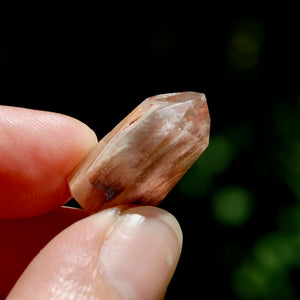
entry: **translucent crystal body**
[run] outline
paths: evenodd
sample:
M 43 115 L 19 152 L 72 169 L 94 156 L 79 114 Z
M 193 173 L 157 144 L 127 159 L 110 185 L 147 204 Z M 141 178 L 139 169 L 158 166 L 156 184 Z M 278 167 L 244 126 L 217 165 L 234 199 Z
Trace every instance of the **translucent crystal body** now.
M 208 145 L 209 140 L 210 120 L 205 94 L 190 92 L 180 93 L 164 94 L 148 98 L 138 106 L 109 133 L 105 136 L 84 160 L 77 167 L 69 179 L 69 184 L 72 195 L 87 212 L 92 213 L 104 208 L 122 204 L 137 203 L 142 204 L 157 205 L 175 185 Z

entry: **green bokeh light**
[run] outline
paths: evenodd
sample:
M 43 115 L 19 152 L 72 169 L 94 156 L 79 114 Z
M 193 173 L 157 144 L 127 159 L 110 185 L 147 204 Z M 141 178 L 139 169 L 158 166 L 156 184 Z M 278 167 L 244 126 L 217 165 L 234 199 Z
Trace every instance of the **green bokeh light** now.
M 285 270 L 288 266 L 292 265 L 295 254 L 293 244 L 291 239 L 286 236 L 284 236 L 277 234 L 270 234 L 265 236 L 255 245 L 254 250 L 254 255 L 259 264 L 266 270 L 274 271 L 278 271 Z
M 248 260 L 240 265 L 236 270 L 233 277 L 232 284 L 237 299 L 251 300 L 257 299 L 268 300 L 270 299 L 275 300 L 288 299 L 292 300 L 295 299 L 294 291 L 289 280 L 288 274 L 285 272 L 270 272 L 264 268 L 254 260 Z
M 238 299 L 259 299 L 265 292 L 268 288 L 268 275 L 261 267 L 256 264 L 252 262 L 245 262 L 238 267 L 235 272 L 233 278 L 233 289 Z
M 237 226 L 242 225 L 247 222 L 251 214 L 252 210 L 252 198 L 247 190 L 246 190 L 241 187 L 237 186 L 238 187 L 226 187 L 220 190 L 215 194 L 213 198 L 212 205 L 213 213 L 217 221 L 225 225 L 230 226 Z

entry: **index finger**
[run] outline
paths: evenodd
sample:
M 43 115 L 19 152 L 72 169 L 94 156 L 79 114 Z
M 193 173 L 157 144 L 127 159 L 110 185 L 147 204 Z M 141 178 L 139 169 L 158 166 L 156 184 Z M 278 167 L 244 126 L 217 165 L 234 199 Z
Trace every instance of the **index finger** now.
M 70 197 L 70 192 L 67 183 L 66 178 L 74 168 L 87 154 L 95 145 L 97 141 L 95 134 L 89 127 L 77 120 L 67 116 L 56 113 L 4 106 L 0 106 L 0 218 L 15 218 L 39 215 L 52 210 L 64 204 Z

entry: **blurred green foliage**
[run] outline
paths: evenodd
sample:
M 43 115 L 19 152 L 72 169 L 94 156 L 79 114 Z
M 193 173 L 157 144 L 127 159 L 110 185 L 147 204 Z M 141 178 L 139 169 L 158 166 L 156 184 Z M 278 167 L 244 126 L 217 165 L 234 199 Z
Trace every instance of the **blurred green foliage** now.
M 242 239 L 235 238 L 235 242 L 225 241 L 220 256 L 232 263 L 228 268 L 231 274 L 231 285 L 233 293 L 236 299 L 298 299 L 293 273 L 299 275 L 300 264 L 300 96 L 294 95 L 278 98 L 270 105 L 264 121 L 265 128 L 255 128 L 254 121 L 248 117 L 248 121 L 238 120 L 233 126 L 227 125 L 216 135 L 212 129 L 211 141 L 208 148 L 187 173 L 178 185 L 181 192 L 196 202 L 207 197 L 211 203 L 211 215 L 219 225 L 233 232 L 243 235 Z M 229 69 L 238 76 L 244 76 L 248 72 L 258 72 L 265 35 L 264 25 L 256 19 L 244 18 L 235 24 L 225 49 L 225 53 Z M 236 170 L 243 170 L 243 176 L 248 173 L 249 182 L 239 182 Z M 260 198 L 268 204 L 259 203 L 260 191 L 264 196 L 269 195 L 270 199 Z M 242 244 L 247 242 L 247 234 L 251 234 L 252 241 L 246 247 Z M 257 231 L 253 236 L 254 226 L 262 226 L 262 232 Z M 244 82 L 252 82 L 253 77 L 244 77 Z M 264 190 L 264 183 L 270 188 L 269 193 Z M 243 162 L 246 168 L 240 167 L 235 166 Z M 233 253 L 237 251 L 238 255 L 228 255 L 228 251 Z M 261 214 L 266 214 L 258 220 L 254 219 Z M 272 225 L 268 231 L 268 223 Z M 300 281 L 300 275 L 295 281 Z M 258 109 L 260 105 L 256 103 Z
M 273 107 L 272 116 L 274 132 L 277 148 L 271 150 L 274 161 L 273 170 L 280 181 L 295 196 L 285 200 L 293 205 L 286 204 L 275 216 L 277 223 L 275 230 L 257 237 L 255 241 L 243 255 L 243 260 L 239 256 L 235 259 L 236 266 L 232 273 L 232 289 L 237 299 L 296 299 L 293 282 L 291 278 L 294 271 L 300 268 L 300 150 L 299 121 L 300 114 L 298 101 L 296 108 L 290 105 L 283 99 Z M 230 227 L 236 227 L 243 226 L 256 216 L 253 212 L 257 203 L 250 190 L 240 185 L 225 184 L 214 191 L 215 181 L 234 172 L 232 166 L 234 162 L 244 150 L 251 146 L 252 134 L 240 126 L 241 131 L 229 128 L 221 135 L 211 137 L 211 141 L 208 148 L 192 167 L 180 182 L 179 187 L 180 191 L 196 201 L 204 197 L 210 196 L 212 215 L 221 226 Z M 268 168 L 268 160 L 264 160 L 257 170 Z M 267 214 L 263 220 L 269 223 Z M 246 138 L 242 136 L 241 132 L 247 133 Z M 274 207 L 278 201 L 274 198 Z M 273 186 L 276 196 L 276 185 Z M 269 194 L 275 196 L 272 190 Z M 278 193 L 278 197 L 285 196 Z

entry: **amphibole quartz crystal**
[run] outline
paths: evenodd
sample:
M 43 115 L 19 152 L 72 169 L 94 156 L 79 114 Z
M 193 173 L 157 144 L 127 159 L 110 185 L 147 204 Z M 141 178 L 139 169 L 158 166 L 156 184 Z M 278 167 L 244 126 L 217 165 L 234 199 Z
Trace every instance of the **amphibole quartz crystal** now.
M 157 205 L 163 199 L 200 155 L 209 144 L 210 119 L 206 99 L 204 94 L 192 92 L 184 92 L 180 93 L 163 94 L 147 98 L 138 106 L 110 132 L 105 136 L 91 152 L 77 167 L 68 180 L 72 195 L 87 212 L 93 213 L 105 208 L 117 205 L 134 203 L 150 205 Z

